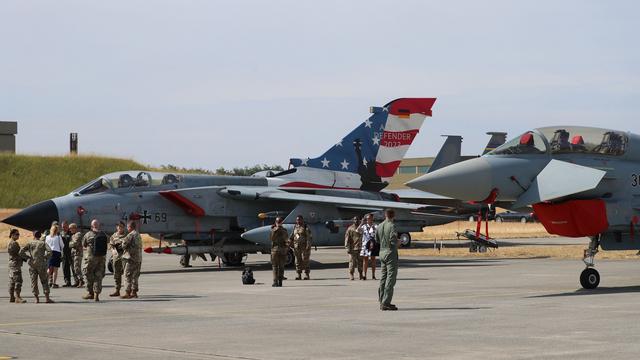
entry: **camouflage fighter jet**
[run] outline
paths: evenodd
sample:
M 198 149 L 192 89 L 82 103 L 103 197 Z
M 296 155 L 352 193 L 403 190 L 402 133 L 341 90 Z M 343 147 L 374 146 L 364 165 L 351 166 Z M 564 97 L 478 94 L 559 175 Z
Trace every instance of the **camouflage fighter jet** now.
M 591 241 L 584 254 L 585 270 L 581 273 L 580 282 L 584 288 L 593 289 L 599 285 L 600 275 L 594 268 L 594 258 L 600 247 L 604 250 L 640 250 L 640 235 L 637 230 L 640 219 L 640 136 L 627 132 L 586 127 L 561 126 L 542 128 L 528 132 L 479 158 L 459 163 L 420 177 L 408 183 L 410 187 L 463 200 L 493 203 L 497 206 L 516 210 L 532 206 L 537 217 L 549 233 L 569 237 L 590 237 Z

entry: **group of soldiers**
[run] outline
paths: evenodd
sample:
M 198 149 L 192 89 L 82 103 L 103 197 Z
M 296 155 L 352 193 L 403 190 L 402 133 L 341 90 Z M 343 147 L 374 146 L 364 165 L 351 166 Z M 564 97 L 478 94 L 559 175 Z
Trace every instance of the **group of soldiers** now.
M 310 253 L 312 245 L 312 235 L 302 216 L 298 216 L 292 233 L 289 237 L 288 231 L 283 227 L 283 218 L 277 217 L 271 229 L 270 237 L 272 246 L 271 251 L 271 259 L 273 274 L 273 287 L 281 287 L 285 279 L 284 272 L 289 247 L 294 249 L 297 276 L 295 280 L 300 280 L 303 270 L 305 274 L 304 280 L 309 280 L 310 269 L 309 265 Z M 381 275 L 378 296 L 381 311 L 393 311 L 398 310 L 397 306 L 391 303 L 398 272 L 398 235 L 394 225 L 395 212 L 390 209 L 385 211 L 385 220 L 376 227 L 375 240 L 380 248 Z M 353 217 L 353 223 L 347 230 L 345 236 L 345 247 L 349 256 L 349 271 L 350 279 L 354 281 L 354 273 L 357 268 L 361 279 L 364 278 L 362 272 L 363 263 L 360 256 L 362 248 L 362 237 L 361 222 L 358 217 Z
M 72 223 L 67 226 L 64 221 L 61 235 L 70 252 L 65 251 L 63 262 L 71 268 L 75 282 L 72 286 L 65 275 L 66 286 L 80 287 L 86 287 L 87 293 L 82 299 L 99 301 L 99 296 L 102 291 L 102 281 L 105 276 L 106 256 L 109 247 L 112 251 L 116 289 L 110 296 L 125 299 L 138 298 L 138 282 L 142 260 L 142 239 L 136 228 L 136 223 L 132 221 L 125 226 L 124 222 L 119 223 L 115 232 L 110 239 L 102 229 L 100 222 L 95 218 L 91 223 L 91 229 L 83 234 L 78 226 Z M 28 264 L 32 290 L 36 303 L 40 303 L 38 280 L 41 284 L 46 303 L 54 303 L 50 296 L 51 280 L 47 272 L 48 262 L 52 252 L 50 247 L 46 244 L 40 231 L 34 231 L 34 239 L 29 241 L 22 249 L 19 243 L 20 234 L 17 229 L 11 229 L 10 234 L 10 241 L 8 246 L 9 262 L 9 281 L 10 303 L 23 303 L 27 302 L 21 297 L 22 283 L 22 266 L 25 260 Z M 124 295 L 120 293 L 123 274 L 125 279 L 125 288 Z M 52 226 L 57 226 L 57 221 Z

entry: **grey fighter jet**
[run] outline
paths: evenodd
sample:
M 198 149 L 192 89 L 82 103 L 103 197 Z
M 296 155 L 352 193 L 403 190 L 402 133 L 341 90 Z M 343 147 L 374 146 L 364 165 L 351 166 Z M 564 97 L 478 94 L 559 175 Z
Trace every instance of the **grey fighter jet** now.
M 640 221 L 640 136 L 628 132 L 584 127 L 561 126 L 543 128 L 527 132 L 479 158 L 459 163 L 425 175 L 408 183 L 410 187 L 468 201 L 494 203 L 498 206 L 517 210 L 532 206 L 537 217 L 549 233 L 570 237 L 591 237 L 591 242 L 584 255 L 585 269 L 581 274 L 580 281 L 584 288 L 593 289 L 599 285 L 600 275 L 594 268 L 594 257 L 600 248 L 607 250 L 640 250 L 640 237 L 638 225 Z
M 148 252 L 184 255 L 209 254 L 220 256 L 225 263 L 233 265 L 240 264 L 247 253 L 270 252 L 268 237 L 255 239 L 240 236 L 253 229 L 267 225 L 277 216 L 284 216 L 290 224 L 297 215 L 303 215 L 316 236 L 314 242 L 317 246 L 342 244 L 346 224 L 351 217 L 390 208 L 397 209 L 403 231 L 419 231 L 426 225 L 452 221 L 450 217 L 437 217 L 415 212 L 425 205 L 399 202 L 394 195 L 380 192 L 388 183 L 419 131 L 426 116 L 431 116 L 435 98 L 405 98 L 395 100 L 382 107 L 372 107 L 370 117 L 318 158 L 290 159 L 290 169 L 279 173 L 263 173 L 248 177 L 212 176 L 132 171 L 107 174 L 63 196 L 42 202 L 27 208 L 2 222 L 26 229 L 46 229 L 53 220 L 65 220 L 77 223 L 86 230 L 92 218 L 102 221 L 104 229 L 113 229 L 118 221 L 138 220 L 141 232 L 174 245 L 144 249 Z

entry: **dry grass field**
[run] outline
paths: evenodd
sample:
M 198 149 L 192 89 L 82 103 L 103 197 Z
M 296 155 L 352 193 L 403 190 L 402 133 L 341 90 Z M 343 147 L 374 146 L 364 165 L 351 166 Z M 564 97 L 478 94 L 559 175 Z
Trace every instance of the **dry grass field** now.
M 542 225 L 538 223 L 528 223 L 524 224 L 518 223 L 501 223 L 489 222 L 489 235 L 494 238 L 541 238 L 552 237 L 546 231 Z M 465 221 L 459 221 L 440 226 L 428 227 L 421 233 L 415 233 L 411 234 L 413 240 L 425 240 L 429 241 L 438 240 L 452 240 L 456 239 L 456 232 L 462 232 L 467 229 L 471 229 L 475 231 L 476 223 Z M 482 234 L 485 230 L 484 222 L 482 225 Z

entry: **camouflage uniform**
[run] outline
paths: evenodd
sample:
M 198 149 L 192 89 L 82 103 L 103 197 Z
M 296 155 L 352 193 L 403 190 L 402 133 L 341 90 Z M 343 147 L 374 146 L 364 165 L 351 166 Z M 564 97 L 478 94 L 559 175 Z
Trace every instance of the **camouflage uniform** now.
M 83 256 L 82 233 L 79 231 L 73 234 L 69 245 L 71 249 L 72 265 L 72 271 L 74 279 L 76 284 L 80 284 L 84 282 L 83 279 L 82 264 Z
M 48 265 L 48 261 L 51 256 L 52 252 L 49 246 L 45 242 L 44 240 L 33 239 L 20 250 L 19 256 L 24 259 L 29 258 L 28 263 L 30 267 L 29 272 L 30 274 L 32 291 L 35 297 L 39 297 L 38 278 L 39 278 L 42 285 L 44 295 L 48 298 L 50 293 L 48 282 L 48 275 L 47 271 Z
M 140 275 L 142 260 L 142 240 L 140 235 L 136 230 L 132 230 L 123 240 L 123 247 L 124 251 L 122 257 L 124 264 L 125 286 L 125 290 L 127 294 L 132 294 L 132 297 L 137 297 L 138 287 L 138 280 Z
M 379 290 L 379 301 L 381 306 L 390 306 L 393 296 L 398 270 L 398 238 L 394 222 L 388 218 L 377 227 L 376 236 L 376 240 L 380 245 L 381 276 Z
M 288 249 L 288 232 L 283 226 L 272 226 L 270 238 L 272 244 L 271 251 L 271 261 L 272 265 L 274 286 L 282 286 L 282 282 L 284 278 L 284 269 L 286 261 Z
M 89 295 L 99 295 L 102 290 L 102 282 L 105 275 L 105 256 L 94 256 L 93 251 L 95 244 L 95 240 L 98 234 L 97 232 L 91 230 L 85 234 L 82 239 L 82 245 L 84 249 L 84 254 L 82 271 L 86 280 L 86 287 Z
M 21 268 L 22 268 L 23 261 L 20 255 L 20 246 L 18 242 L 13 239 L 11 239 L 8 246 L 9 264 L 8 262 L 9 278 L 9 290 L 11 302 L 15 302 L 15 294 L 20 299 L 20 295 L 23 281 Z
M 359 275 L 360 280 L 363 278 L 363 274 L 362 270 L 363 266 L 360 255 L 361 250 L 362 246 L 362 234 L 358 231 L 359 227 L 358 225 L 351 225 L 347 230 L 345 236 L 345 248 L 349 256 L 349 269 L 350 279 L 353 280 L 354 276 L 355 269 L 357 268 Z
M 122 283 L 122 277 L 124 270 L 124 266 L 122 258 L 123 252 L 123 241 L 127 234 L 125 233 L 121 234 L 115 233 L 110 237 L 109 246 L 112 251 L 113 257 L 112 255 L 113 268 L 114 272 L 113 272 L 115 284 L 115 290 L 117 293 L 121 289 Z
M 306 224 L 302 225 L 295 224 L 290 240 L 293 245 L 296 262 L 296 269 L 298 276 L 296 279 L 300 279 L 302 271 L 306 273 L 305 279 L 309 279 L 310 269 L 309 263 L 310 257 L 312 237 L 311 231 Z

